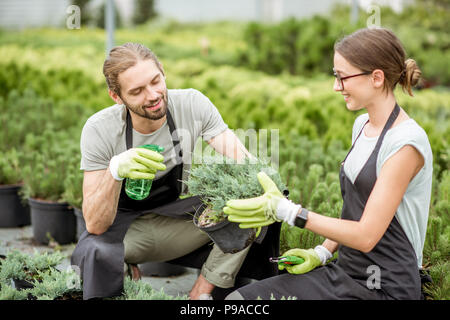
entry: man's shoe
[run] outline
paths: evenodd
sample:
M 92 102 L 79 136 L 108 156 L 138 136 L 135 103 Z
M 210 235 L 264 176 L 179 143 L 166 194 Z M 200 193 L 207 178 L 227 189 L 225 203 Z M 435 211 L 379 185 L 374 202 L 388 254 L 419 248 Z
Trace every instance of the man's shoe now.
M 212 295 L 207 293 L 203 293 L 199 295 L 199 299 L 197 300 L 213 300 Z
M 141 280 L 141 273 L 137 264 L 126 264 L 127 268 L 126 273 L 132 280 L 136 281 Z

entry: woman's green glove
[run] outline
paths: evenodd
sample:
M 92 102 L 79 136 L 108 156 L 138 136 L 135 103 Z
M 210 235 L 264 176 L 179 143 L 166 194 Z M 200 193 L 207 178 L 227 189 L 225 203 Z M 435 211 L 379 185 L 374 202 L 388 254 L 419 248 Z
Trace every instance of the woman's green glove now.
M 258 180 L 265 192 L 262 196 L 247 199 L 229 200 L 223 210 L 224 213 L 228 215 L 228 220 L 232 222 L 237 222 L 241 228 L 256 228 L 268 225 L 276 221 L 282 221 L 287 216 L 295 215 L 301 206 L 294 204 L 285 198 L 276 185 L 265 172 L 260 171 L 257 175 Z M 284 204 L 283 206 L 279 206 L 280 202 Z M 288 202 L 287 206 L 284 202 Z
M 279 265 L 279 270 L 286 269 L 289 273 L 294 274 L 303 274 L 308 272 L 312 270 L 321 265 L 322 265 L 321 260 L 319 256 L 314 249 L 309 249 L 305 250 L 305 249 L 294 248 L 289 250 L 285 252 L 282 256 L 294 256 L 303 258 L 305 260 L 303 263 L 295 265 Z

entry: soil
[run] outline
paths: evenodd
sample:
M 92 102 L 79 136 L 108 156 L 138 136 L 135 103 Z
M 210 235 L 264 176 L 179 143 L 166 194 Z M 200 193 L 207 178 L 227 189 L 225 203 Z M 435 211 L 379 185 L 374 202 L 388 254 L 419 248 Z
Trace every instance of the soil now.
M 209 207 L 207 207 L 198 218 L 198 226 L 203 228 L 208 227 L 214 226 L 215 225 L 222 221 L 213 221 L 209 219 L 210 214 L 213 212 L 215 212 Z

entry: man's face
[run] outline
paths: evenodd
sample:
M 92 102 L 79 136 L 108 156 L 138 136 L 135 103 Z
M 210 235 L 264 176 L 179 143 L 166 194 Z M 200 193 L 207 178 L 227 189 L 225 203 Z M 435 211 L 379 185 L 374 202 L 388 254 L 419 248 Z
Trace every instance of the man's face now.
M 164 76 L 153 60 L 139 60 L 135 66 L 131 67 L 119 74 L 118 79 L 121 88 L 120 97 L 125 106 L 132 112 L 142 117 L 153 120 L 158 120 L 162 118 L 166 115 L 167 107 L 167 89 Z

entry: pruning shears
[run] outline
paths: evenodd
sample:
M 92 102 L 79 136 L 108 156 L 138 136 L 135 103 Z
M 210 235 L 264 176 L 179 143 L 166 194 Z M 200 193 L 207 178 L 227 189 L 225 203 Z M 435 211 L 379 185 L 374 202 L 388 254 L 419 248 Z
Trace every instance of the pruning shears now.
M 295 265 L 303 263 L 305 261 L 303 258 L 295 256 L 282 256 L 278 257 L 273 257 L 269 258 L 269 261 L 273 263 L 278 263 L 278 265 Z

